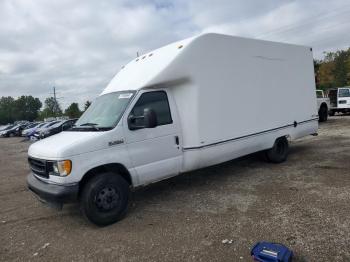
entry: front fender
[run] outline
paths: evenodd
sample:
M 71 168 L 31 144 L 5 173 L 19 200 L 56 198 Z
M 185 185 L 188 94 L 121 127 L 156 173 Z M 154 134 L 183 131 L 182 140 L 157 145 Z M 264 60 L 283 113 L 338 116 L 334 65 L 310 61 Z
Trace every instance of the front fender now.
M 104 149 L 85 153 L 77 155 L 72 158 L 72 170 L 71 175 L 68 176 L 66 182 L 69 183 L 75 183 L 80 182 L 84 175 L 91 170 L 96 167 L 108 164 L 120 164 L 124 166 L 129 172 L 131 177 L 134 184 L 138 184 L 139 179 L 136 173 L 133 168 L 127 149 L 125 145 L 115 145 Z

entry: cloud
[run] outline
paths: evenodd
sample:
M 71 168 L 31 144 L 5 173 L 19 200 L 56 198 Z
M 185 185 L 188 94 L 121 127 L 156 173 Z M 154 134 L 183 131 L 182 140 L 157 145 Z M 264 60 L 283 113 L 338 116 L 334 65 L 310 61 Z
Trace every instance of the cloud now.
M 162 0 L 111 1 L 75 0 L 32 1 L 22 0 L 2 0 L 0 6 L 0 96 L 6 95 L 17 96 L 30 94 L 43 100 L 52 94 L 52 86 L 56 86 L 61 103 L 65 108 L 71 103 L 77 101 L 82 105 L 86 100 L 91 100 L 99 94 L 121 67 L 136 56 L 136 52 L 143 53 L 174 41 L 204 32 L 217 32 L 313 46 L 315 56 L 321 57 L 323 51 L 328 51 L 349 46 L 350 12 L 350 3 L 346 0 L 324 1 L 312 0 L 308 1 L 272 0 L 257 1 L 249 0 L 222 0 L 218 1 L 200 0 L 177 0 L 172 1 Z

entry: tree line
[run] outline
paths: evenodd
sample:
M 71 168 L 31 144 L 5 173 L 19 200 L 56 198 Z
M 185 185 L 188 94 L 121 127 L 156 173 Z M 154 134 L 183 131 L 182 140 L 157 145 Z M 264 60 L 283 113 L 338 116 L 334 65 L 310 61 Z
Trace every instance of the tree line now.
M 61 107 L 57 101 L 52 97 L 46 98 L 43 105 L 39 98 L 35 98 L 32 96 L 21 96 L 16 99 L 10 96 L 6 97 L 0 97 L 0 125 L 3 124 L 13 123 L 13 122 L 22 120 L 33 121 L 41 121 L 47 118 L 52 117 L 67 116 L 70 118 L 76 118 L 80 117 L 83 112 L 89 107 L 91 103 L 90 101 L 86 101 L 84 105 L 84 109 L 80 110 L 78 103 L 72 103 L 63 111 Z M 42 108 L 43 106 L 43 110 L 39 110 Z
M 341 50 L 334 52 L 326 52 L 324 58 L 320 60 L 314 60 L 314 67 L 315 71 L 316 83 L 318 89 L 326 90 L 330 88 L 337 87 L 350 86 L 350 47 L 346 50 Z

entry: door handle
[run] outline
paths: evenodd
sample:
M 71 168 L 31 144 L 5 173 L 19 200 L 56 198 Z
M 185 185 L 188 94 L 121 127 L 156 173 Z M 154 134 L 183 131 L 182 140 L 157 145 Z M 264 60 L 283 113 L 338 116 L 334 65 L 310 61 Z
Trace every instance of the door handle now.
M 175 136 L 175 141 L 176 145 L 179 145 L 179 137 L 177 136 Z

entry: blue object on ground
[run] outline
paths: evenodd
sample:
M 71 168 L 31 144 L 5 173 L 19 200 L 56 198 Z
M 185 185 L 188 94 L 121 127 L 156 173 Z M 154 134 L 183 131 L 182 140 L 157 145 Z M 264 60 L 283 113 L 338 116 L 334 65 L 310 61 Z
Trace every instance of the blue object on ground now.
M 285 246 L 281 244 L 266 242 L 259 242 L 254 245 L 254 246 L 251 251 L 251 255 L 255 261 L 264 262 L 290 262 L 292 261 L 293 253 L 290 249 Z

